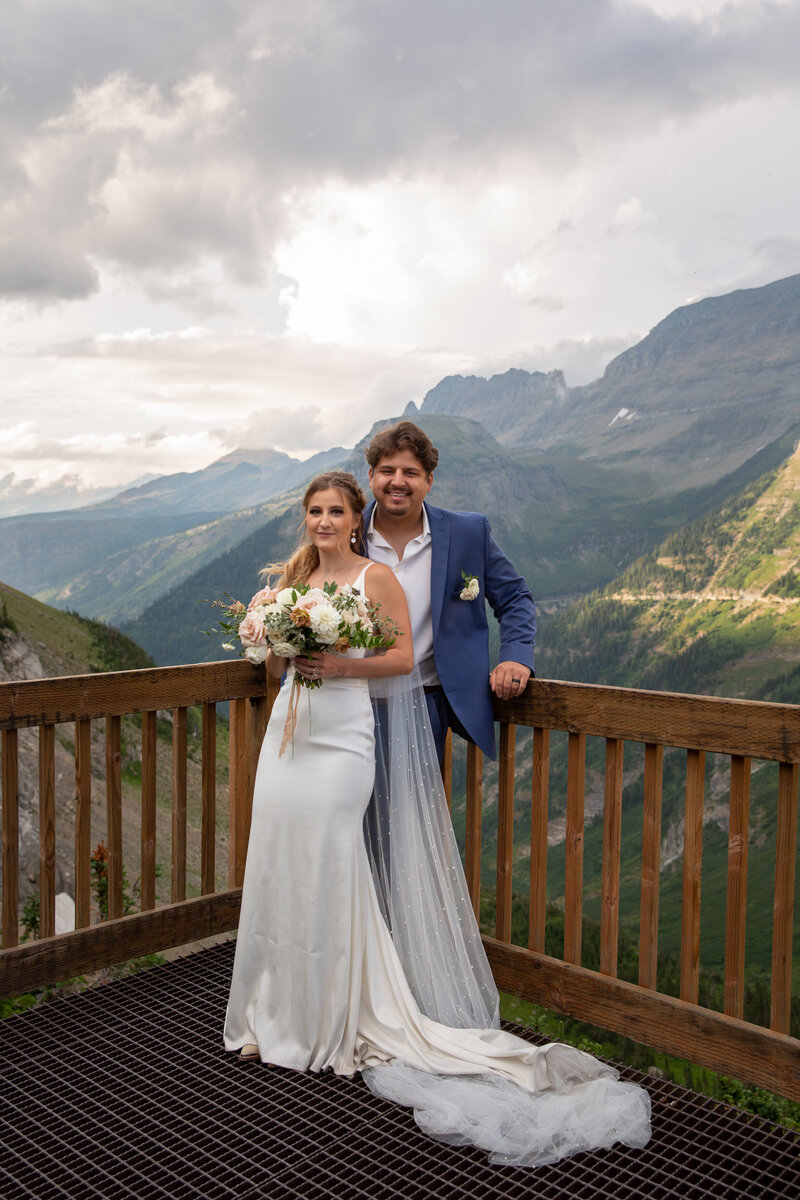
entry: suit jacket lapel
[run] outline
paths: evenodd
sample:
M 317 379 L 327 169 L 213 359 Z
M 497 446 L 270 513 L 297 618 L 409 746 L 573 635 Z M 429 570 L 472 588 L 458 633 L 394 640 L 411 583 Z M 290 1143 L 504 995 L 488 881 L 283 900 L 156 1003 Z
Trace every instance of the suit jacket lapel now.
M 427 512 L 431 535 L 431 607 L 432 625 L 434 642 L 438 635 L 438 629 L 444 602 L 446 575 L 450 537 L 450 529 L 440 510 L 427 504 L 425 506 Z

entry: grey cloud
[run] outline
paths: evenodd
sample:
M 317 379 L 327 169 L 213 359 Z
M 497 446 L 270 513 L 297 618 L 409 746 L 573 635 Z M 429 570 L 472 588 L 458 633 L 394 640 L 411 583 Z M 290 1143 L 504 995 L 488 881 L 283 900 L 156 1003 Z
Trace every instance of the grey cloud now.
M 29 238 L 10 241 L 0 241 L 0 294 L 10 299 L 23 299 L 43 304 L 59 300 L 85 298 L 98 290 L 99 283 L 97 271 L 84 255 L 74 252 L 70 247 L 46 237 L 41 241 L 39 231 L 29 230 Z
M 551 165 L 585 148 L 641 134 L 672 118 L 688 118 L 712 106 L 798 85 L 795 48 L 800 40 L 800 13 L 796 6 L 730 6 L 712 21 L 664 20 L 648 11 L 603 0 L 493 0 L 393 0 L 303 0 L 290 4 L 208 0 L 41 0 L 35 5 L 7 0 L 0 16 L 3 83 L 0 106 L 7 147 L 3 169 L 16 184 L 0 211 L 0 238 L 13 230 L 29 246 L 46 246 L 35 270 L 16 258 L 1 272 L 0 293 L 37 299 L 86 295 L 97 283 L 93 262 L 151 276 L 149 285 L 209 260 L 237 285 L 265 286 L 272 248 L 289 226 L 284 193 L 330 179 L 369 180 L 387 173 L 447 171 L 478 163 L 490 179 L 501 154 L 514 151 Z M 67 113 L 77 90 L 92 90 L 116 74 L 130 81 L 131 95 L 162 122 L 157 135 L 146 125 L 105 129 L 90 122 L 41 126 Z M 201 71 L 232 95 L 231 105 L 217 113 L 198 111 L 181 124 L 182 85 Z M 22 173 L 34 150 L 39 174 Z

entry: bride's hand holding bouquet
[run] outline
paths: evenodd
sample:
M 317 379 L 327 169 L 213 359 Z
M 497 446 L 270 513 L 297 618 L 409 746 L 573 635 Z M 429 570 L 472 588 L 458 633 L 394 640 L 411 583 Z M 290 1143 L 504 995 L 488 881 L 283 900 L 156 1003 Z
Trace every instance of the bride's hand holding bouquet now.
M 281 674 L 288 660 L 294 662 L 297 677 L 302 685 L 311 688 L 321 686 L 323 678 L 344 673 L 331 655 L 340 655 L 351 649 L 379 651 L 387 649 L 395 643 L 398 632 L 395 622 L 379 614 L 379 606 L 372 604 L 355 588 L 326 581 L 320 588 L 301 584 L 279 589 L 264 588 L 255 594 L 246 609 L 241 602 L 213 601 L 214 605 L 222 610 L 218 631 L 238 638 L 241 654 L 255 664 L 264 663 L 269 652 L 281 661 Z M 222 647 L 232 651 L 236 644 L 228 641 Z

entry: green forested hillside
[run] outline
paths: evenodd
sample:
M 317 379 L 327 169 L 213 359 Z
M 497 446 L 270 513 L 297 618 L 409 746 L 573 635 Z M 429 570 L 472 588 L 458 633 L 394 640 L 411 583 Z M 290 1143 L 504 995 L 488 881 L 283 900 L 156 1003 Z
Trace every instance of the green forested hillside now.
M 780 466 L 768 472 L 701 519 L 682 527 L 637 561 L 603 589 L 583 597 L 549 624 L 539 664 L 550 677 L 688 692 L 710 693 L 794 702 L 800 695 L 800 450 L 794 449 Z

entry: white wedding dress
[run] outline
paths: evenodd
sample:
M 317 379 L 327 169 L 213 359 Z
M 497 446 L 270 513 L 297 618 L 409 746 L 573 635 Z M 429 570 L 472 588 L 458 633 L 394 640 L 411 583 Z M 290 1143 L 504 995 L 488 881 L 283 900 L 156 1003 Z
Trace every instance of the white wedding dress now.
M 428 1007 L 448 1014 L 447 1025 L 424 1014 L 408 983 L 417 976 L 403 967 L 379 901 L 364 840 L 363 819 L 375 778 L 375 735 L 369 687 L 365 679 L 327 679 L 319 690 L 301 690 L 292 744 L 278 757 L 293 685 L 291 670 L 275 704 L 259 758 L 235 960 L 224 1033 L 227 1050 L 257 1044 L 262 1060 L 282 1067 L 350 1075 L 359 1070 L 374 1093 L 413 1107 L 419 1127 L 443 1141 L 484 1147 L 495 1162 L 535 1165 L 619 1141 L 641 1147 L 649 1138 L 649 1097 L 635 1085 L 619 1082 L 615 1071 L 578 1050 L 558 1044 L 536 1047 L 497 1027 L 474 1028 L 476 1005 L 452 1017 L 452 1004 Z M 391 887 L 412 910 L 416 902 L 414 882 L 395 877 Z M 466 931 L 483 963 L 488 972 L 476 928 Z

